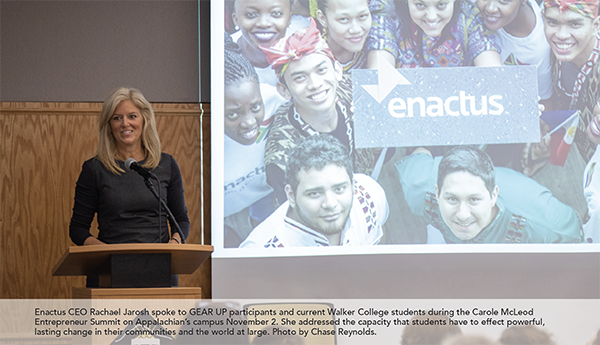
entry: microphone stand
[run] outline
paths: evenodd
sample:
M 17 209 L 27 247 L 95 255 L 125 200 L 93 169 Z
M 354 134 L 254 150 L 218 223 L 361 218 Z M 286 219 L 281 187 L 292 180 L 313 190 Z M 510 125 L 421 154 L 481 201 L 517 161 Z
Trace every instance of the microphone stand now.
M 186 241 L 182 231 L 179 225 L 167 205 L 164 201 L 159 195 L 155 189 L 153 183 L 146 177 L 144 177 L 144 182 L 147 187 L 152 193 L 160 202 L 162 206 L 167 212 L 168 215 L 172 220 L 176 230 L 180 235 L 182 245 L 186 243 Z M 162 231 L 161 230 L 162 223 L 160 219 L 160 209 L 159 212 L 159 235 Z M 151 174 L 152 177 L 158 181 L 159 181 L 157 177 L 153 174 Z

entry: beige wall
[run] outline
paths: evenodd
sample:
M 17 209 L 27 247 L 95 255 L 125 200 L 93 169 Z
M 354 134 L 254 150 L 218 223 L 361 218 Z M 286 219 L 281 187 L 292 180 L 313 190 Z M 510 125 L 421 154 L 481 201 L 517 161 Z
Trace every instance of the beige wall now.
M 147 99 L 152 102 L 210 102 L 209 12 L 210 2 L 206 0 L 98 1 L 63 1 L 49 0 L 43 1 L 1 0 L 0 5 L 0 76 L 0 101 L 102 102 L 112 89 L 122 86 L 136 87 L 143 91 Z M 202 38 L 203 54 L 199 55 L 199 38 Z M 200 83 L 205 92 L 200 100 L 199 93 Z M 199 79 L 199 64 L 203 67 L 202 79 Z M 199 17 L 199 7 L 204 15 Z M 199 25 L 199 18 L 205 20 Z

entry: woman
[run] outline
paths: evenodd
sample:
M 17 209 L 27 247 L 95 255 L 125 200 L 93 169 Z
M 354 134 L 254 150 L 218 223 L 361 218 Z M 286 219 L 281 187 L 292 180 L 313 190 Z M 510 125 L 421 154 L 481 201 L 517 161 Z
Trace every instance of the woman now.
M 397 3 L 397 9 L 400 20 L 398 32 L 398 48 L 397 67 L 442 67 L 465 66 L 502 66 L 499 54 L 499 49 L 495 41 L 494 35 L 483 26 L 477 7 L 468 1 L 458 0 L 402 0 Z
M 396 2 L 396 8 L 399 20 L 396 25 L 397 44 L 390 53 L 396 57 L 396 67 L 401 68 L 430 67 L 476 66 L 502 66 L 499 54 L 499 48 L 495 42 L 494 35 L 483 26 L 477 7 L 468 1 L 458 0 L 401 0 Z M 396 19 L 392 16 L 383 13 L 379 15 L 373 14 L 373 21 L 384 23 L 388 26 Z
M 152 107 L 139 90 L 131 88 L 118 88 L 105 100 L 99 120 L 99 140 L 96 156 L 84 163 L 76 187 L 74 207 L 69 230 L 72 241 L 78 245 L 91 245 L 121 243 L 181 243 L 183 238 L 173 229 L 175 220 L 180 227 L 184 236 L 188 237 L 190 224 L 185 203 L 181 176 L 179 168 L 173 157 L 168 154 L 160 152 L 160 142 L 156 128 L 154 113 Z M 167 213 L 144 184 L 143 178 L 135 172 L 125 170 L 124 161 L 131 157 L 158 177 L 161 197 L 170 209 L 175 219 L 170 219 L 172 232 L 170 237 L 167 226 Z M 90 226 L 96 213 L 99 231 L 97 239 L 90 234 Z
M 481 13 L 487 28 L 495 32 L 497 42 L 501 49 L 500 57 L 505 65 L 531 65 L 537 67 L 538 87 L 538 95 L 542 104 L 547 105 L 550 98 L 553 94 L 551 72 L 551 56 L 550 47 L 544 33 L 544 24 L 540 8 L 534 0 L 477 0 L 477 5 Z M 494 157 L 495 164 L 505 166 L 521 153 L 520 159 L 521 171 L 528 176 L 532 176 L 547 164 L 549 158 L 545 155 L 539 155 L 541 146 L 528 143 L 524 146 L 516 144 L 490 146 L 487 152 Z
M 293 27 L 307 27 L 307 19 L 301 16 L 293 16 L 291 9 L 293 0 L 235 0 L 232 17 L 238 32 L 232 35 L 241 49 L 241 53 L 254 67 L 260 81 L 260 89 L 265 108 L 265 114 L 270 117 L 286 101 L 277 91 L 277 85 L 278 79 L 269 64 L 261 47 L 269 47 L 290 33 L 294 32 Z M 300 18 L 292 25 L 292 17 Z
M 486 27 L 495 32 L 497 42 L 501 49 L 500 57 L 505 65 L 531 65 L 537 67 L 539 96 L 541 100 L 548 100 L 552 95 L 552 88 L 550 54 L 550 48 L 544 33 L 544 25 L 540 8 L 534 0 L 478 0 L 477 5 L 483 17 Z
M 273 210 L 272 189 L 266 182 L 264 159 L 266 136 L 271 119 L 270 114 L 265 117 L 265 109 L 260 90 L 260 85 L 257 73 L 249 61 L 242 55 L 239 46 L 225 33 L 224 68 L 224 130 L 225 134 L 224 143 L 224 199 L 225 233 L 225 247 L 237 247 L 251 231 L 254 226 L 261 222 L 271 214 Z
M 287 28 L 290 24 L 292 17 L 292 0 L 236 0 L 234 3 L 234 11 L 232 15 L 236 30 L 240 29 L 241 37 L 237 42 L 240 46 L 243 55 L 250 61 L 253 66 L 260 68 L 265 68 L 270 67 L 264 53 L 259 47 L 269 47 L 285 36 Z
M 376 25 L 377 29 L 372 31 L 372 13 L 382 14 L 394 11 L 393 0 L 317 0 L 318 9 L 316 13 L 316 17 L 321 25 L 322 34 L 335 58 L 342 66 L 344 74 L 338 86 L 338 93 L 352 100 L 352 81 L 350 73 L 352 69 L 359 69 L 370 68 L 369 55 L 366 46 L 378 48 L 373 53 L 378 51 L 385 52 L 386 43 L 385 37 L 387 33 L 384 26 Z M 395 149 L 387 150 L 379 157 L 386 162 L 395 154 Z M 372 176 L 377 177 L 377 173 Z
M 319 0 L 316 16 L 321 25 L 323 34 L 336 60 L 340 62 L 345 72 L 353 68 L 365 68 L 367 63 L 367 55 L 363 51 L 363 47 L 366 41 L 371 28 L 371 15 L 368 0 Z

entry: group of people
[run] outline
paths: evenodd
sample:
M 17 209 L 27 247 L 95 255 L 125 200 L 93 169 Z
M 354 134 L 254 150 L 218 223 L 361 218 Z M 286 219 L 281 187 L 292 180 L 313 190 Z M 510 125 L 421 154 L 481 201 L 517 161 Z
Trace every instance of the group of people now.
M 314 18 L 308 19 L 308 25 L 286 36 L 286 29 L 277 29 L 275 23 L 285 16 L 288 24 L 292 19 L 292 1 L 235 1 L 233 19 L 240 29 L 241 35 L 237 43 L 226 33 L 225 40 L 225 246 L 238 246 L 246 239 L 254 226 L 263 222 L 253 233 L 252 238 L 256 238 L 277 216 L 282 226 L 290 218 L 301 218 L 299 223 L 303 228 L 284 246 L 295 246 L 310 233 L 316 235 L 313 243 L 330 244 L 320 229 L 315 229 L 313 223 L 323 223 L 336 228 L 345 227 L 352 209 L 355 188 L 369 188 L 365 194 L 379 198 L 370 211 L 380 215 L 362 221 L 362 225 L 377 229 L 367 236 L 359 235 L 344 239 L 354 243 L 377 244 L 382 235 L 381 226 L 386 217 L 387 203 L 381 187 L 370 177 L 383 150 L 355 149 L 350 77 L 343 70 L 350 68 L 349 61 L 343 66 L 336 58 L 334 51 L 322 37 Z M 323 184 L 311 188 L 335 188 L 335 193 L 344 194 L 342 203 L 325 210 L 319 207 L 309 210 L 299 190 L 290 190 L 288 169 L 293 159 L 293 151 L 308 138 L 327 132 L 333 140 L 318 138 L 302 147 L 330 157 L 317 158 L 316 166 L 301 166 L 300 172 L 314 170 L 324 177 L 325 159 L 336 159 L 347 175 L 340 181 L 322 181 L 314 176 L 312 182 Z M 357 11 L 353 16 L 350 31 L 358 30 L 345 44 L 360 53 L 354 46 L 363 46 L 370 31 L 370 10 L 365 0 L 363 8 L 350 8 Z M 327 17 L 328 6 L 316 12 L 322 23 L 335 38 L 334 29 L 340 20 Z M 261 99 L 253 109 L 242 97 L 242 90 L 256 90 L 248 99 Z M 261 77 L 267 73 L 256 57 L 260 52 L 266 61 L 270 76 Z M 251 137 L 251 142 L 243 142 L 230 133 L 243 133 Z M 281 246 L 281 235 L 274 234 L 263 245 L 274 245 L 269 240 L 277 239 L 276 246 Z M 344 57 L 348 50 L 343 47 L 336 47 L 336 51 Z M 268 110 L 274 101 L 280 105 L 273 113 Z M 337 229 L 335 244 L 339 244 L 341 229 Z M 347 183 L 344 193 L 339 193 L 341 182 Z M 255 154 L 260 156 L 251 163 L 247 157 Z M 250 164 L 242 169 L 241 157 Z M 360 63 L 351 66 L 364 65 L 366 58 L 361 56 Z M 232 221 L 241 212 L 242 222 Z M 320 4 L 334 6 L 338 2 L 331 1 Z M 269 94 L 270 88 L 276 88 L 277 95 Z M 356 22 L 368 28 L 354 28 Z M 254 19 L 253 25 L 247 25 L 250 17 Z M 253 241 L 249 238 L 243 245 L 249 245 Z M 249 82 L 253 82 L 251 87 L 241 86 Z M 305 188 L 300 180 L 296 187 Z M 306 152 L 297 152 L 296 156 L 303 156 Z M 330 192 L 322 192 L 326 199 Z M 274 38 L 268 43 L 265 38 Z M 307 159 L 298 163 L 307 164 Z
M 385 236 L 384 225 L 390 211 L 386 196 L 398 190 L 384 190 L 377 181 L 381 166 L 393 156 L 388 149 L 355 148 L 351 69 L 372 67 L 389 62 L 400 68 L 527 64 L 537 66 L 540 99 L 548 109 L 576 109 L 581 113 L 574 141 L 587 166 L 581 177 L 589 214 L 579 216 L 572 208 L 553 197 L 549 190 L 530 179 L 548 155 L 547 142 L 524 146 L 522 173 L 498 166 L 487 153 L 472 147 L 446 148 L 443 157 L 433 157 L 429 149 L 419 148 L 396 164 L 400 184 L 411 211 L 427 220 L 430 243 L 483 243 L 516 242 L 555 243 L 600 242 L 600 184 L 598 174 L 600 131 L 600 24 L 597 0 L 545 0 L 540 8 L 535 1 L 499 0 L 310 0 L 234 0 L 232 6 L 233 35 L 225 34 L 225 127 L 225 217 L 225 247 L 275 247 L 379 244 Z M 70 232 L 73 242 L 79 245 L 133 242 L 184 242 L 190 230 L 179 169 L 173 157 L 161 152 L 152 107 L 138 89 L 118 88 L 105 100 L 99 122 L 99 143 L 96 156 L 84 163 L 77 185 Z M 160 195 L 174 215 L 170 217 L 150 193 L 138 193 L 145 188 L 140 177 L 125 169 L 125 161 L 132 158 L 157 177 Z M 97 237 L 90 234 L 90 226 L 97 213 L 99 229 Z M 167 221 L 183 231 L 167 231 Z
M 499 166 L 494 155 L 473 147 L 445 147 L 442 157 L 434 157 L 431 148 L 419 148 L 396 164 L 401 189 L 412 212 L 428 221 L 428 243 L 571 243 L 600 241 L 597 164 L 600 154 L 594 154 L 600 139 L 600 60 L 600 20 L 598 16 L 598 0 L 547 0 L 540 4 L 532 0 L 274 0 L 236 0 L 230 3 L 225 38 L 224 120 L 225 124 L 224 247 L 281 247 L 379 244 L 385 236 L 384 224 L 390 211 L 385 195 L 401 192 L 382 188 L 377 181 L 381 166 L 393 156 L 394 150 L 355 148 L 351 69 L 374 68 L 383 63 L 390 63 L 398 68 L 533 65 L 537 67 L 539 100 L 546 110 L 580 110 L 580 121 L 574 141 L 587 166 L 583 180 L 589 215 L 579 215 L 574 209 L 555 198 L 548 189 L 530 178 L 547 162 L 548 144 L 544 141 L 523 146 L 517 170 Z

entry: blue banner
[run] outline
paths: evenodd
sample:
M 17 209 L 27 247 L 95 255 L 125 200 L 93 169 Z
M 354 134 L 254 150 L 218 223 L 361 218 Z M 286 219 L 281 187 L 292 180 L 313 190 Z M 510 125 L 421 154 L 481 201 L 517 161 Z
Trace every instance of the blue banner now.
M 540 133 L 536 68 L 531 66 L 438 68 L 396 69 L 389 65 L 377 70 L 352 70 L 353 86 L 356 147 L 391 147 L 414 146 L 490 144 L 532 142 L 540 142 Z

